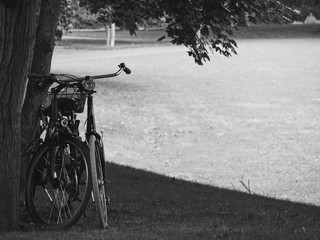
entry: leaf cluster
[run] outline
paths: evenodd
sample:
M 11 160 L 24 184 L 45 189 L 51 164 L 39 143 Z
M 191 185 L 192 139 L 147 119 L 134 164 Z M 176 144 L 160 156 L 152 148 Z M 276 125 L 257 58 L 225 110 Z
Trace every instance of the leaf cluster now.
M 60 14 L 57 25 L 57 29 L 62 31 L 69 32 L 72 24 L 72 19 L 74 16 L 74 11 L 71 5 L 71 1 L 69 0 L 61 0 L 60 13 Z
M 209 53 L 218 53 L 228 57 L 236 53 L 237 42 L 231 36 L 236 29 L 239 21 L 239 13 L 244 10 L 250 22 L 257 23 L 261 22 L 268 23 L 275 22 L 280 23 L 284 21 L 290 21 L 295 11 L 276 0 L 193 0 L 123 0 L 80 0 L 80 4 L 89 8 L 92 13 L 96 13 L 107 8 L 112 10 L 111 21 L 115 22 L 117 26 L 123 27 L 129 30 L 131 34 L 135 34 L 139 24 L 151 19 L 157 19 L 165 21 L 166 25 L 166 35 L 158 39 L 160 41 L 167 37 L 170 38 L 172 43 L 178 45 L 183 45 L 187 47 L 189 56 L 193 57 L 196 63 L 201 64 L 210 60 Z
M 304 21 L 307 16 L 311 13 L 312 13 L 315 17 L 320 18 L 320 0 L 281 0 L 279 1 L 286 5 L 293 8 L 299 8 L 301 14 L 297 16 L 295 20 L 300 21 Z

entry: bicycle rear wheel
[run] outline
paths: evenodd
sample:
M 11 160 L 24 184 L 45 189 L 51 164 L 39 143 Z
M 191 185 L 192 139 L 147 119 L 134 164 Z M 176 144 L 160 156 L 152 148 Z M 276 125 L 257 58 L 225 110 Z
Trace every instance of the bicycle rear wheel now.
M 108 224 L 107 219 L 108 221 L 107 206 L 107 200 L 105 192 L 105 174 L 103 166 L 104 166 L 104 156 L 102 156 L 103 153 L 100 145 L 98 140 L 96 139 L 95 135 L 91 135 L 89 139 L 89 148 L 91 168 L 92 182 L 93 191 L 94 199 L 97 211 L 99 222 L 101 229 L 105 229 Z
M 79 140 L 70 136 L 59 136 L 59 140 L 54 144 L 54 160 L 57 177 L 53 179 L 50 175 L 51 171 L 50 160 L 49 161 L 50 143 L 43 144 L 31 162 L 27 176 L 27 180 L 26 201 L 28 209 L 33 220 L 36 224 L 42 226 L 47 229 L 57 230 L 66 229 L 74 225 L 84 212 L 91 195 L 91 182 L 89 158 L 89 153 L 87 147 Z

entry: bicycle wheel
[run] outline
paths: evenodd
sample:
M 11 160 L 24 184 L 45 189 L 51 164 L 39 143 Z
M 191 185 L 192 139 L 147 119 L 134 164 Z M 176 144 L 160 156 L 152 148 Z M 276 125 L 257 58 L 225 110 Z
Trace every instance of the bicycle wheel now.
M 49 160 L 50 145 L 47 143 L 43 144 L 36 154 L 31 163 L 27 176 L 27 180 L 26 201 L 28 209 L 33 220 L 36 224 L 48 229 L 56 230 L 66 229 L 74 225 L 84 212 L 91 195 L 91 182 L 89 158 L 89 153 L 87 147 L 79 140 L 70 136 L 59 136 L 59 140 L 54 144 L 54 160 L 55 164 L 56 178 L 50 177 L 51 168 Z
M 93 191 L 94 199 L 97 211 L 99 222 L 101 228 L 104 229 L 107 227 L 107 202 L 105 192 L 104 168 L 102 168 L 102 163 L 104 166 L 104 156 L 101 155 L 101 152 L 98 140 L 96 139 L 95 135 L 91 135 L 89 139 L 89 148 L 91 168 L 92 182 Z

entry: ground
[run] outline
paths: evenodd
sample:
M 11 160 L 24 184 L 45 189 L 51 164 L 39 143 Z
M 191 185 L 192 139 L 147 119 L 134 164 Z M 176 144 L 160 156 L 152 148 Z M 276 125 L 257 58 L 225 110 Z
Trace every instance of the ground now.
M 123 75 L 115 79 L 103 80 L 97 82 L 96 109 L 98 125 L 104 132 L 107 157 L 112 162 L 144 169 L 174 177 L 231 189 L 246 190 L 239 181 L 243 178 L 246 184 L 250 183 L 250 187 L 253 192 L 277 198 L 282 198 L 319 205 L 319 188 L 318 174 L 320 169 L 319 148 L 320 92 L 319 83 L 320 69 L 319 65 L 320 47 L 319 39 L 276 39 L 238 40 L 238 55 L 229 59 L 221 56 L 216 56 L 203 66 L 198 66 L 187 55 L 182 47 L 165 46 L 116 50 L 112 51 L 96 50 L 69 50 L 57 48 L 54 55 L 52 72 L 69 72 L 79 75 L 92 75 L 115 71 L 117 63 L 124 62 L 132 69 L 132 75 Z
M 265 239 L 320 239 L 319 181 L 317 176 L 320 169 L 319 148 L 319 105 L 320 47 L 318 26 L 303 25 L 263 26 L 243 28 L 237 35 L 240 54 L 229 59 L 217 55 L 203 66 L 198 66 L 186 54 L 186 49 L 152 42 L 160 32 L 141 32 L 141 39 L 135 39 L 129 47 L 131 37 L 127 35 L 120 36 L 117 48 L 105 50 L 102 31 L 79 31 L 77 35 L 85 39 L 65 38 L 55 49 L 52 72 L 72 73 L 78 75 L 91 75 L 117 71 L 117 63 L 124 62 L 133 70 L 131 75 L 122 75 L 117 78 L 97 81 L 96 112 L 99 129 L 103 130 L 109 170 L 108 175 L 111 183 L 106 186 L 112 202 L 109 206 L 109 229 L 99 232 L 95 208 L 91 200 L 83 218 L 74 226 L 66 231 L 42 231 L 32 224 L 28 215 L 20 215 L 22 221 L 17 232 L 0 235 L 0 239 L 12 240 L 23 239 L 75 239 L 79 240 L 96 239 L 244 239 L 248 240 Z

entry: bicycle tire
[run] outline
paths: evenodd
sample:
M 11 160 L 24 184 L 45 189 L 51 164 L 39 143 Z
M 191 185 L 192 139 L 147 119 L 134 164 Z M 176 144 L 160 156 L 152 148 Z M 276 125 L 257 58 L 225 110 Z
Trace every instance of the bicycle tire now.
M 35 223 L 45 229 L 52 230 L 64 230 L 74 225 L 83 214 L 85 210 L 91 195 L 91 173 L 89 161 L 89 151 L 85 144 L 76 138 L 69 136 L 59 136 L 59 140 L 57 140 L 54 146 L 55 167 L 57 174 L 57 178 L 53 180 L 49 177 L 50 169 L 49 159 L 50 145 L 48 142 L 44 143 L 37 152 L 30 165 L 27 176 L 26 202 L 31 217 Z
M 92 184 L 93 194 L 95 202 L 98 217 L 99 223 L 101 229 L 105 229 L 107 227 L 108 223 L 107 204 L 105 192 L 105 187 L 104 170 L 102 167 L 102 161 L 104 161 L 104 157 L 101 156 L 101 151 L 99 151 L 99 145 L 98 141 L 95 136 L 96 135 L 91 135 L 89 139 L 89 148 L 91 168 Z

